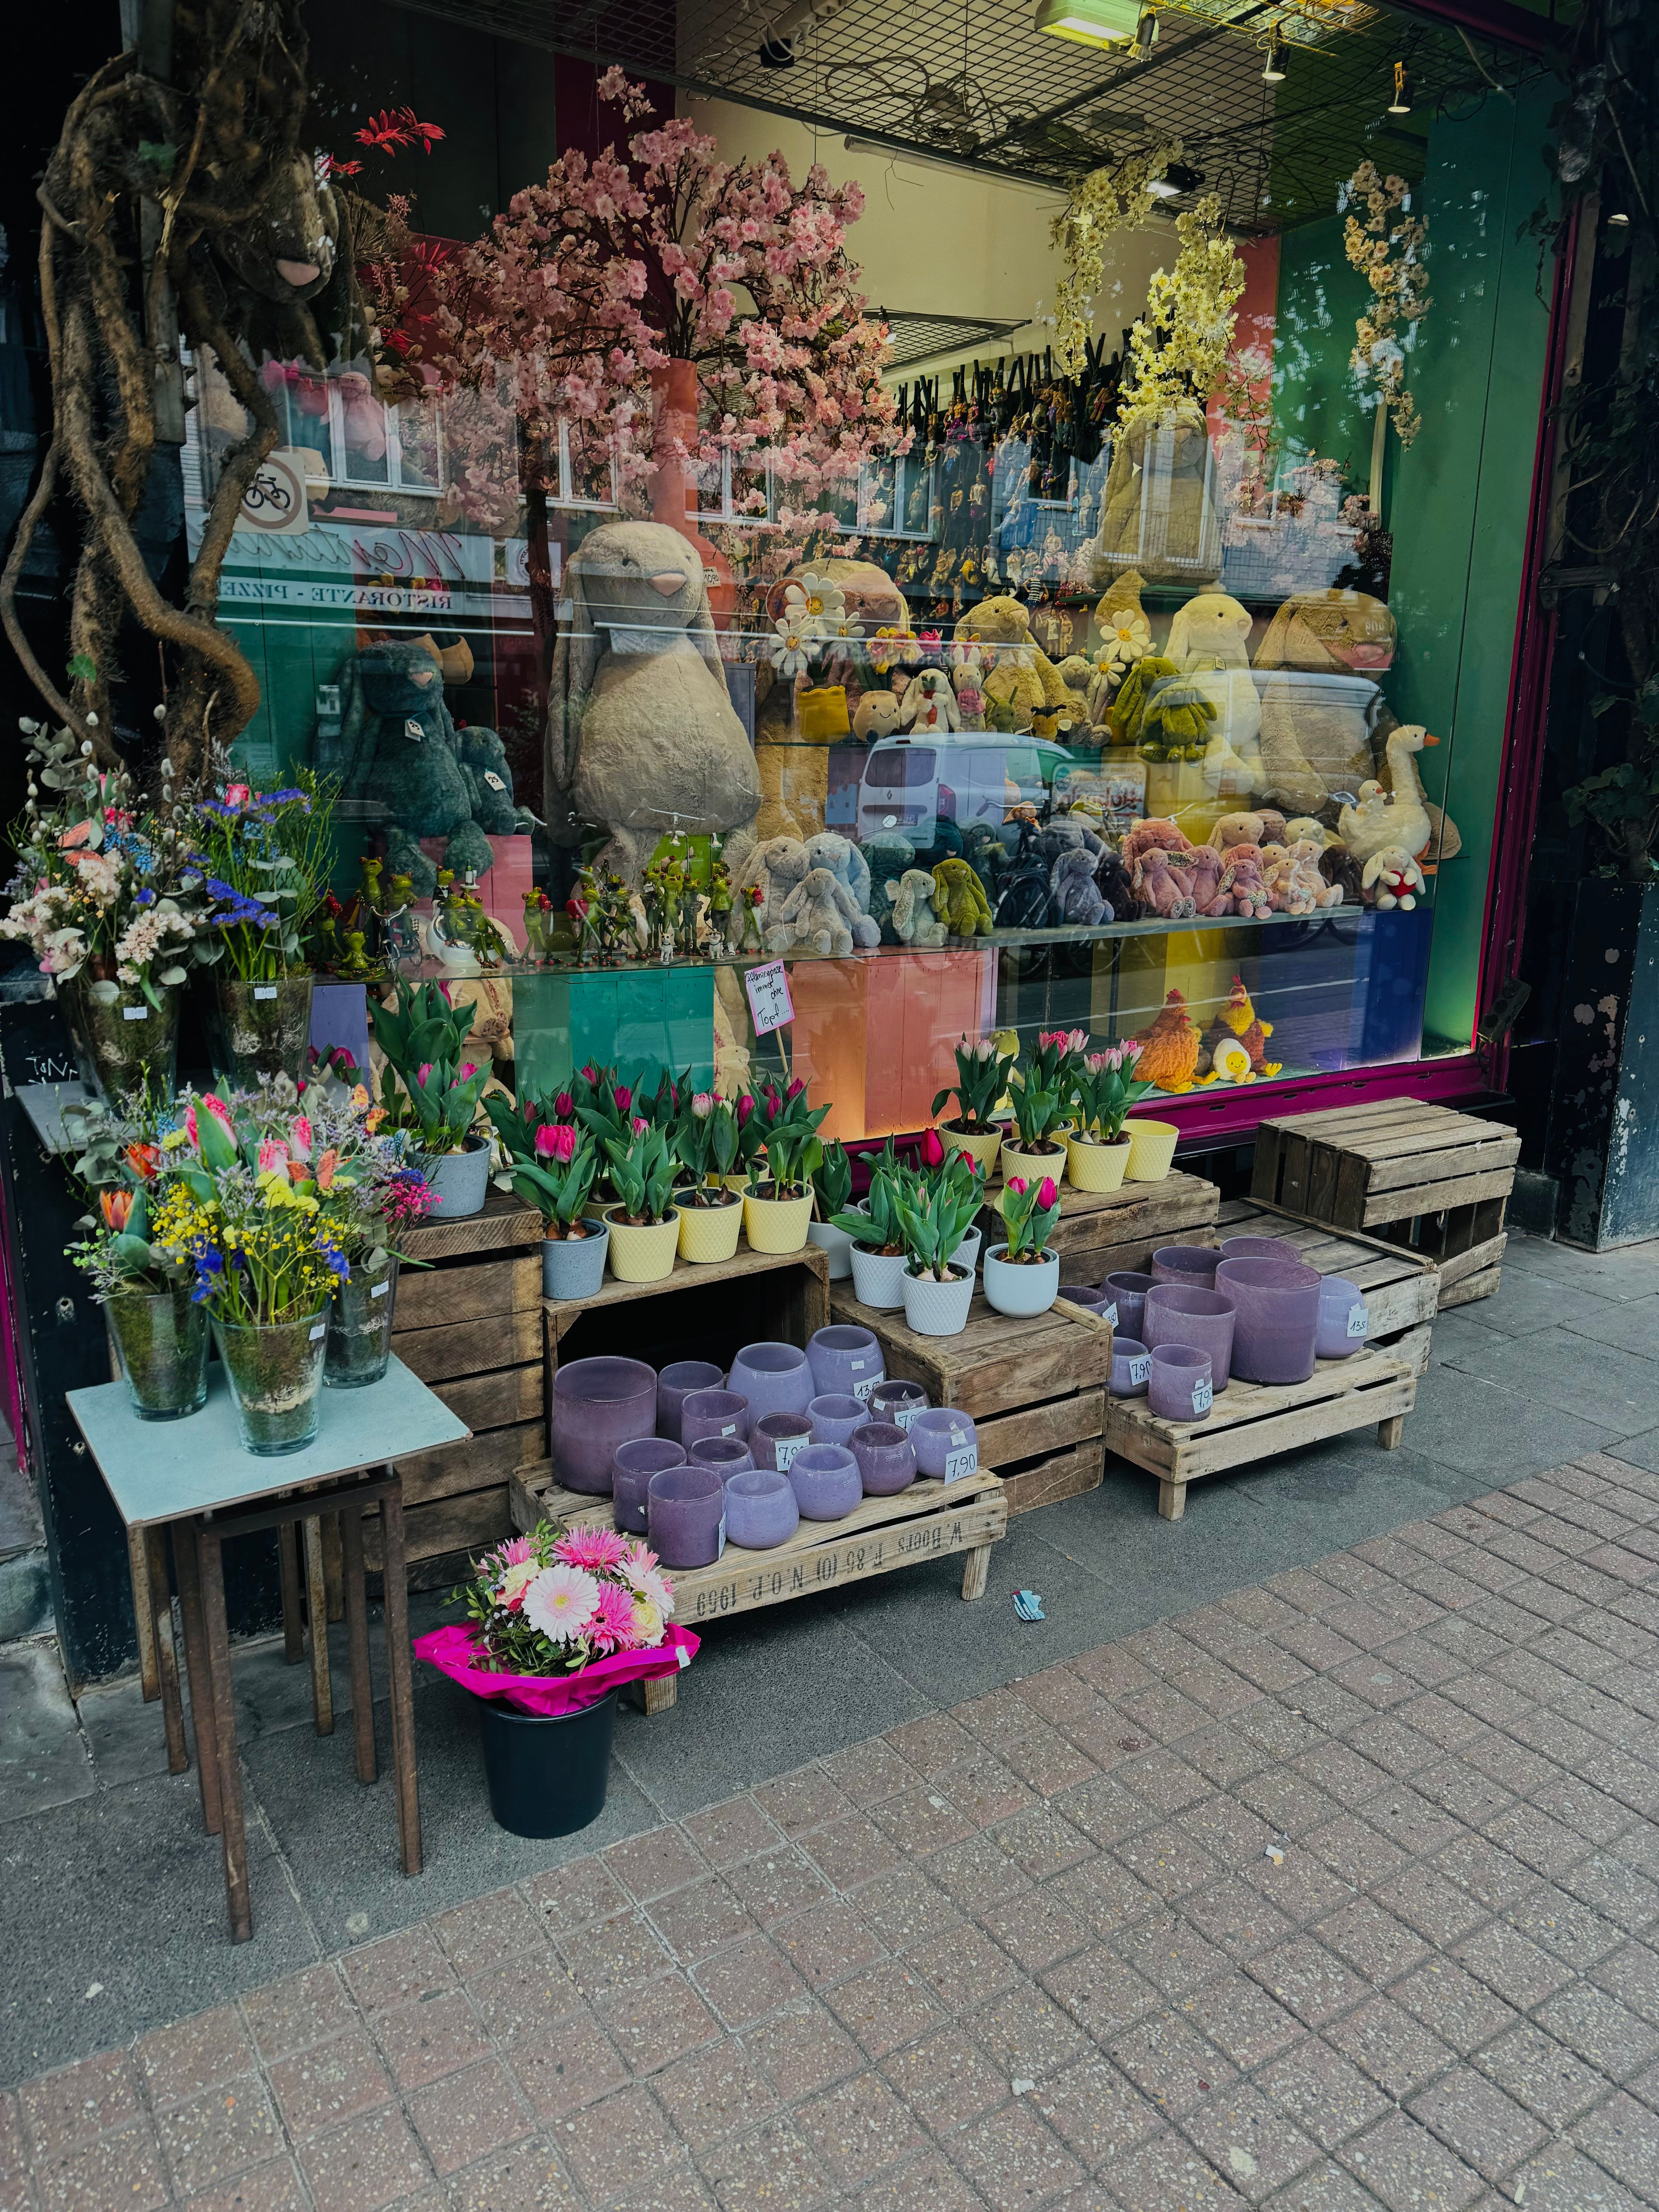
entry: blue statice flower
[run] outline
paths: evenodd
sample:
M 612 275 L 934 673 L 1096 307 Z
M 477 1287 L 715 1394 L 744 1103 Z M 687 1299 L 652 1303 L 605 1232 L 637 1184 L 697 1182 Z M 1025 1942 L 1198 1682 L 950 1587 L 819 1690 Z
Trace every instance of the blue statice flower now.
M 147 908 L 155 902 L 158 894 L 152 887 L 145 886 L 137 891 L 135 896 L 135 904 L 140 908 Z

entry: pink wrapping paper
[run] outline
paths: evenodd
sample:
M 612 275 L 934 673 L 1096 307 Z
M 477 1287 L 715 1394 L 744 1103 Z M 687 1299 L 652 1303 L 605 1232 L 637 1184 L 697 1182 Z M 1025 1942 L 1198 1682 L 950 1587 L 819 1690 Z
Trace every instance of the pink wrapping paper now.
M 556 1676 L 516 1676 L 489 1670 L 477 1665 L 478 1646 L 472 1629 L 457 1624 L 442 1626 L 413 1640 L 415 1656 L 439 1668 L 468 1691 L 481 1697 L 506 1698 L 514 1710 L 541 1717 L 566 1715 L 586 1709 L 611 1690 L 630 1681 L 670 1675 L 690 1664 L 701 1643 L 696 1634 L 670 1623 L 665 1643 L 650 1650 L 617 1654 L 595 1662 L 577 1673 Z

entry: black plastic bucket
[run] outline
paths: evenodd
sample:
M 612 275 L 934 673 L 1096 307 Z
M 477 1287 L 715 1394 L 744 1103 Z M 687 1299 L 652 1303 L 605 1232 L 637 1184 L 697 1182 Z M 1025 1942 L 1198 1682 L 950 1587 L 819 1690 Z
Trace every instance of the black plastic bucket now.
M 594 1705 L 574 1714 L 543 1717 L 516 1713 L 495 1699 L 479 1703 L 490 1808 L 496 1823 L 509 1832 L 532 1838 L 557 1838 L 585 1828 L 599 1817 L 606 1802 L 617 1692 L 614 1689 Z

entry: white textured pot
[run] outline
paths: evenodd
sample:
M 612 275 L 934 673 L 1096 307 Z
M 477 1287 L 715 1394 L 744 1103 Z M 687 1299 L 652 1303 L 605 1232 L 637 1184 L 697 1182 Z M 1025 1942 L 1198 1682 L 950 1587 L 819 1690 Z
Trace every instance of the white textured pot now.
M 1010 1262 L 1006 1257 L 1006 1243 L 993 1246 L 986 1255 L 983 1269 L 984 1290 L 988 1303 L 1000 1312 L 1012 1317 L 1029 1317 L 1048 1310 L 1057 1296 L 1060 1281 L 1059 1255 L 1047 1252 L 1036 1264 Z
M 966 1269 L 971 1273 L 978 1264 L 982 1241 L 982 1231 L 976 1226 L 970 1229 L 951 1256 L 951 1264 Z
M 906 1261 L 902 1253 L 886 1256 L 855 1243 L 851 1249 L 851 1267 L 855 1296 L 861 1304 L 878 1310 L 896 1310 L 905 1305 L 903 1285 Z
M 966 1327 L 975 1285 L 973 1272 L 965 1271 L 944 1283 L 905 1273 L 902 1279 L 903 1304 L 907 1326 L 920 1334 L 943 1336 L 961 1333 Z
M 854 1248 L 852 1238 L 845 1232 L 830 1224 L 814 1220 L 808 1226 L 808 1241 L 826 1251 L 829 1255 L 829 1273 L 830 1280 L 845 1279 L 852 1274 L 851 1255 Z

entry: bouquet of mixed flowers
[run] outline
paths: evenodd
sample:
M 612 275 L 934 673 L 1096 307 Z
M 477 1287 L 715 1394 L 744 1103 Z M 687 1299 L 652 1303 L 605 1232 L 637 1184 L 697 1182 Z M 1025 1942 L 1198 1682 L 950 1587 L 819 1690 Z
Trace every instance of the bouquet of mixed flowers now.
M 228 784 L 220 797 L 199 802 L 196 809 L 196 846 L 188 864 L 208 902 L 197 955 L 206 964 L 225 959 L 240 981 L 271 981 L 304 969 L 303 939 L 327 891 L 335 787 L 303 769 L 295 786 L 262 795 L 239 783 Z
M 170 1111 L 141 1099 L 127 1111 L 113 1110 L 98 1101 L 70 1105 L 64 1111 L 64 1127 L 79 1150 L 70 1170 L 94 1208 L 75 1225 L 83 1235 L 65 1248 L 70 1258 L 92 1279 L 94 1297 L 103 1304 L 125 1296 L 153 1297 L 195 1284 L 195 1249 L 212 1231 L 211 1217 L 179 1177 L 160 1141 L 170 1125 Z
M 471 1578 L 453 1594 L 453 1601 L 464 1601 L 471 1626 L 443 1627 L 416 1640 L 415 1651 L 479 1696 L 502 1697 L 514 1709 L 539 1715 L 580 1710 L 623 1682 L 677 1671 L 696 1653 L 697 1638 L 671 1624 L 675 1593 L 647 1545 L 607 1528 L 576 1525 L 562 1530 L 544 1522 L 527 1534 L 512 1538 L 477 1560 Z

